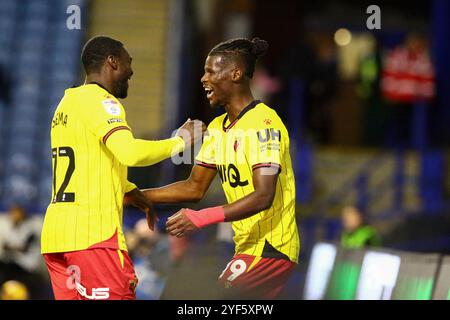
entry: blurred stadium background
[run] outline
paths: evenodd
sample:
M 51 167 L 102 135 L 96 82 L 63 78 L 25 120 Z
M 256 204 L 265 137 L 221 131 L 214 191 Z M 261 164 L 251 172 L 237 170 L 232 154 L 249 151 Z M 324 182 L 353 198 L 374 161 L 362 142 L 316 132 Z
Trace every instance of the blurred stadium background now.
M 209 109 L 200 82 L 205 57 L 213 45 L 225 39 L 257 36 L 270 42 L 269 53 L 259 62 L 252 87 L 256 96 L 277 110 L 290 132 L 297 187 L 297 218 L 301 240 L 300 263 L 283 298 L 291 299 L 450 299 L 450 186 L 450 78 L 450 3 L 444 0 L 422 1 L 377 1 L 381 11 L 381 30 L 368 30 L 366 24 L 368 2 L 350 1 L 162 0 L 0 0 L 0 212 L 0 271 L 0 286 L 9 279 L 27 283 L 27 289 L 17 283 L 6 282 L 1 298 L 52 298 L 48 278 L 39 255 L 40 226 L 51 192 L 50 122 L 55 108 L 67 87 L 82 84 L 84 79 L 79 60 L 81 47 L 89 37 L 102 34 L 120 39 L 133 57 L 134 73 L 128 97 L 124 102 L 130 124 L 137 137 L 150 139 L 165 138 L 188 117 L 209 122 L 215 115 Z M 163 233 L 165 218 L 181 206 L 157 207 L 161 216 L 159 232 L 150 233 L 140 220 L 143 215 L 127 207 L 124 216 L 130 249 L 140 280 L 138 297 L 142 299 L 214 299 L 213 282 L 234 252 L 230 228 L 225 224 L 208 228 L 188 240 L 175 241 Z M 365 221 L 377 229 L 382 240 L 382 247 L 351 249 L 340 246 L 342 207 L 354 204 L 363 209 Z M 191 165 L 175 166 L 168 160 L 153 167 L 129 169 L 129 179 L 142 188 L 158 186 L 187 177 Z M 198 208 L 226 202 L 217 180 L 203 201 L 189 207 Z M 70 5 L 79 6 L 81 14 L 81 29 L 68 29 L 67 22 L 73 12 L 67 10 Z M 28 213 L 15 224 L 11 222 L 18 214 L 11 204 L 20 204 Z M 22 269 L 22 273 L 11 273 L 11 266 Z

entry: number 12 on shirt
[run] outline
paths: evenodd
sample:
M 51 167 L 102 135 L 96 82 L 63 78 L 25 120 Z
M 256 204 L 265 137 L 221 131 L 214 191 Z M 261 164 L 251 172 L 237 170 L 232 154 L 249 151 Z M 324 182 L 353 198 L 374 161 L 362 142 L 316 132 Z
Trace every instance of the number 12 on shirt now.
M 53 203 L 62 202 L 75 202 L 75 192 L 65 192 L 73 173 L 75 169 L 75 155 L 73 150 L 71 147 L 66 146 L 52 149 L 53 169 L 53 192 L 52 199 Z M 69 160 L 69 164 L 65 173 L 63 182 L 56 193 L 57 179 L 57 173 L 58 158 L 62 157 L 67 157 Z

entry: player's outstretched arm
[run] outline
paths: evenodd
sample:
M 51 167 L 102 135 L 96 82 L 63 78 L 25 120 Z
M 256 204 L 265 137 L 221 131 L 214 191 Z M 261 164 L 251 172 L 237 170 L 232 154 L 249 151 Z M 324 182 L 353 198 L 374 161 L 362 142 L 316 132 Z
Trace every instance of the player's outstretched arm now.
M 147 223 L 150 230 L 154 231 L 154 225 L 158 220 L 158 219 L 152 203 L 137 187 L 124 194 L 124 205 L 132 205 L 136 207 L 142 211 L 146 214 Z
M 184 150 L 184 148 L 191 145 L 202 138 L 202 134 L 206 130 L 206 126 L 202 122 L 197 120 L 193 121 L 189 119 L 178 131 L 176 136 L 169 139 L 152 141 L 139 139 L 134 138 L 131 130 L 117 130 L 103 139 L 107 147 L 122 164 L 128 166 L 147 166 L 152 165 L 170 157 Z
M 168 219 L 166 226 L 169 233 L 174 236 L 181 237 L 189 233 L 197 230 L 207 225 L 215 223 L 241 220 L 249 217 L 271 207 L 275 196 L 278 173 L 278 168 L 267 168 L 263 167 L 253 170 L 253 176 L 254 192 L 230 204 L 196 211 L 188 209 L 182 209 Z
M 197 165 L 194 165 L 192 169 L 191 173 L 188 179 L 170 184 L 159 188 L 154 188 L 142 190 L 146 197 L 147 197 L 154 203 L 168 203 L 191 202 L 200 201 L 208 189 L 216 174 L 216 170 Z

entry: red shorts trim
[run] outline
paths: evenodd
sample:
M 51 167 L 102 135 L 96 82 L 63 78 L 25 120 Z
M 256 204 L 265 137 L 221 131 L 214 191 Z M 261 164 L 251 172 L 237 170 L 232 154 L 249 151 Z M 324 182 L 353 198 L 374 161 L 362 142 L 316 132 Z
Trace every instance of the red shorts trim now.
M 239 298 L 262 299 L 276 299 L 282 292 L 297 263 L 282 259 L 256 257 L 249 255 L 241 254 L 234 257 L 228 264 L 223 272 L 219 277 L 219 281 L 234 299 Z
M 97 248 L 85 250 L 62 253 L 54 253 L 44 254 L 44 258 L 50 275 L 54 294 L 56 300 L 136 300 L 135 291 L 138 281 L 135 273 L 133 264 L 126 251 L 117 250 L 106 248 Z

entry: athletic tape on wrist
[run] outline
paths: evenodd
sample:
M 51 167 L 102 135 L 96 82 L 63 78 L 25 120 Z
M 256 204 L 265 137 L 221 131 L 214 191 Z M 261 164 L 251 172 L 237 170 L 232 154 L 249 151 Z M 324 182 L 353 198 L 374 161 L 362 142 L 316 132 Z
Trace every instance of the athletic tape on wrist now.
M 187 209 L 185 212 L 186 215 L 197 228 L 202 228 L 208 225 L 217 223 L 224 222 L 225 218 L 223 206 L 218 206 L 204 209 L 198 211 Z

